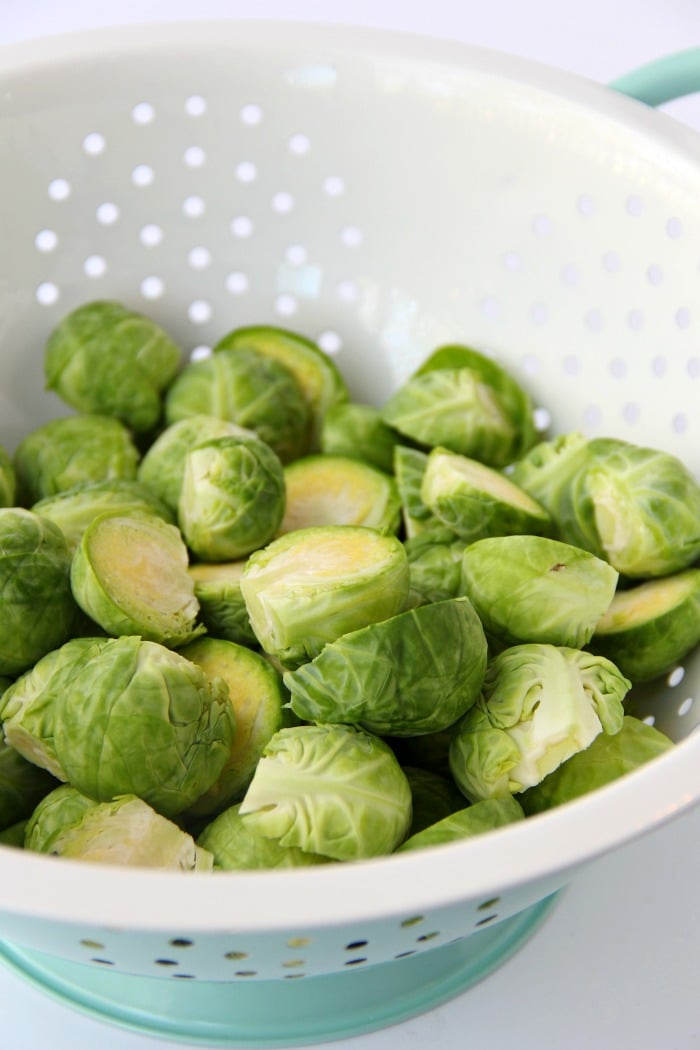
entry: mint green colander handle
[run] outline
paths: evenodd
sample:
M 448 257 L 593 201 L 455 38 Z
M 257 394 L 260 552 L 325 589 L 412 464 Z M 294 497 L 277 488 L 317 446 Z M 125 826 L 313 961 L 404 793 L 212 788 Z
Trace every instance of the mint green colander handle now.
M 611 82 L 610 86 L 619 92 L 630 96 L 651 106 L 657 106 L 681 97 L 700 91 L 700 47 L 695 47 L 655 60 L 625 74 Z

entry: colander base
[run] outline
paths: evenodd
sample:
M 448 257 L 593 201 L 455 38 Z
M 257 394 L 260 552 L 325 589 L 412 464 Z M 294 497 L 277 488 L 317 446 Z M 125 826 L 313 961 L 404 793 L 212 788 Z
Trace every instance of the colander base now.
M 422 1013 L 458 995 L 488 975 L 515 953 L 545 920 L 558 896 L 558 892 L 488 929 L 418 955 L 357 970 L 306 978 L 300 981 L 260 981 L 240 983 L 204 981 L 179 981 L 175 989 L 171 980 L 136 976 L 95 969 L 0 941 L 0 960 L 18 975 L 67 1006 L 102 1021 L 149 1036 L 211 1047 L 292 1047 L 341 1039 L 380 1029 Z

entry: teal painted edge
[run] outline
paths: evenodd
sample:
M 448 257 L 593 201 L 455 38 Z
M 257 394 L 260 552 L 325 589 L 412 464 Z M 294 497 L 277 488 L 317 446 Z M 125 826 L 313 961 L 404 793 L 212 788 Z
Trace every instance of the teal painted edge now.
M 700 91 L 700 47 L 694 47 L 650 62 L 612 81 L 609 86 L 621 93 L 628 95 L 651 106 L 657 106 L 681 97 Z
M 305 1046 L 357 1036 L 388 1027 L 428 1011 L 453 998 L 488 976 L 521 948 L 549 914 L 561 891 L 504 920 L 472 935 L 402 960 L 296 981 L 223 982 L 179 981 L 176 996 L 168 979 L 139 977 L 99 970 L 0 942 L 0 961 L 20 977 L 61 1004 L 87 1016 L 139 1034 L 200 1046 L 224 1048 L 273 1048 Z

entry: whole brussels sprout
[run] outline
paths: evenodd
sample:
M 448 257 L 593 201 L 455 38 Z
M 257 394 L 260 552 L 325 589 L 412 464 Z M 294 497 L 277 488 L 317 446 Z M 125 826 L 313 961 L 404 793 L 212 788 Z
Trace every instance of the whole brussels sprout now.
M 16 480 L 11 458 L 4 448 L 0 447 L 0 508 L 14 506 L 16 493 Z
M 70 586 L 71 556 L 64 536 L 56 525 L 32 512 L 21 508 L 2 508 L 0 512 L 0 675 L 15 676 L 25 671 L 49 651 L 59 646 L 71 636 L 79 614 Z
M 293 375 L 283 364 L 249 347 L 221 349 L 209 357 L 189 363 L 171 385 L 166 396 L 165 406 L 166 422 L 172 424 L 188 416 L 205 414 L 228 420 L 253 431 L 275 451 L 283 462 L 290 461 L 305 451 L 309 422 L 309 406 Z
M 118 478 L 135 480 L 139 454 L 129 432 L 120 421 L 105 416 L 92 414 L 59 418 L 46 423 L 34 430 L 21 441 L 14 454 L 13 463 L 17 480 L 19 503 L 30 505 L 78 485 Z
M 153 321 L 116 302 L 97 301 L 82 305 L 66 316 L 50 335 L 45 351 L 44 365 L 47 388 L 55 391 L 66 403 L 79 411 L 115 417 L 132 430 L 142 432 L 152 430 L 162 415 L 162 393 L 175 377 L 180 363 L 181 352 L 162 328 Z
M 68 828 L 79 822 L 85 812 L 99 804 L 94 800 L 83 794 L 69 784 L 63 784 L 56 787 L 37 804 L 26 825 L 24 842 L 25 848 L 37 852 L 50 853 L 52 849 L 54 840 Z
M 240 802 L 227 808 L 205 827 L 197 839 L 197 844 L 212 855 L 214 868 L 220 870 L 251 870 L 302 867 L 329 862 L 329 858 L 319 856 L 296 847 L 284 847 L 276 840 L 256 832 L 240 814 Z
M 328 408 L 323 418 L 320 437 L 320 445 L 322 453 L 356 458 L 390 474 L 393 470 L 394 450 L 400 440 L 399 435 L 382 420 L 380 410 L 368 404 L 347 401 L 334 404 Z
M 418 832 L 411 835 L 398 849 L 399 853 L 436 846 L 485 833 L 524 819 L 525 815 L 519 802 L 510 795 L 497 798 L 491 798 L 476 802 L 472 805 L 458 810 Z

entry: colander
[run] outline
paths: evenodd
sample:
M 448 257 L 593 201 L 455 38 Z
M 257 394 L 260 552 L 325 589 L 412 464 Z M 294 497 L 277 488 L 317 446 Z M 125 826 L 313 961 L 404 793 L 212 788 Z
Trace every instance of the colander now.
M 11 449 L 28 429 L 66 410 L 42 388 L 42 351 L 47 334 L 66 311 L 91 298 L 116 298 L 154 317 L 195 357 L 231 328 L 248 323 L 279 323 L 312 337 L 336 359 L 356 399 L 380 403 L 438 344 L 460 340 L 494 355 L 532 392 L 542 433 L 580 430 L 667 449 L 700 471 L 699 413 L 700 138 L 691 130 L 612 90 L 524 61 L 450 42 L 370 30 L 265 22 L 206 22 L 103 31 L 12 46 L 0 53 L 1 329 L 0 443 Z M 3 960 L 41 987 L 86 1012 L 155 1035 L 219 1046 L 299 1045 L 364 1032 L 422 1011 L 482 979 L 529 936 L 579 868 L 694 805 L 700 796 L 700 661 L 694 658 L 634 697 L 635 711 L 678 741 L 673 751 L 615 784 L 551 812 L 467 842 L 372 861 L 279 872 L 187 875 L 84 864 L 0 848 L 0 932 Z M 697 52 L 618 86 L 658 102 L 700 83 Z

